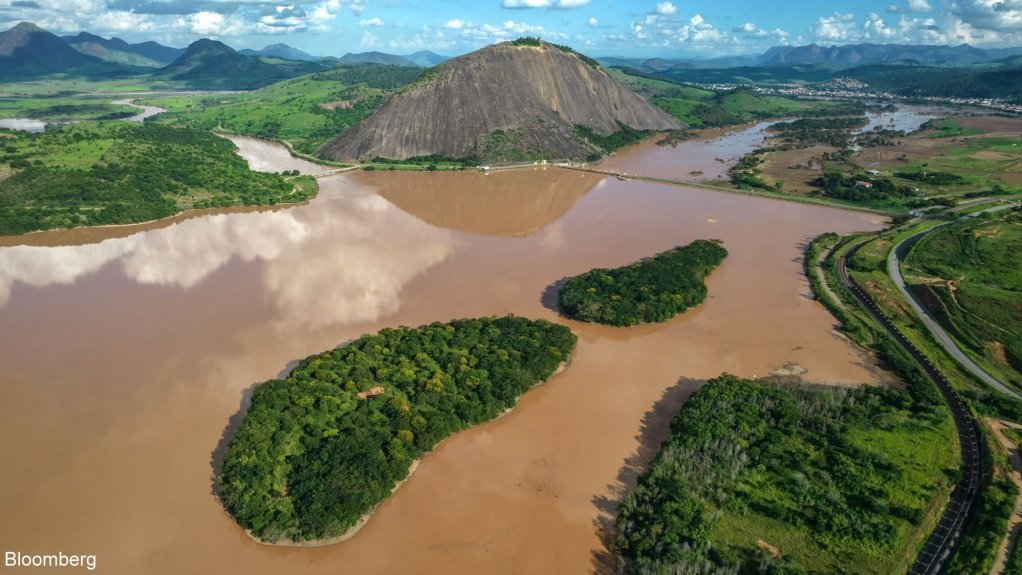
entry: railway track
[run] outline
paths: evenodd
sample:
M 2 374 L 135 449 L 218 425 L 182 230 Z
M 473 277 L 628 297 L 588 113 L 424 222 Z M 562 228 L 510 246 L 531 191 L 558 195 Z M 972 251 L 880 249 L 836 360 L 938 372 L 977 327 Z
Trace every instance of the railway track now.
M 970 410 L 953 388 L 945 376 L 893 323 L 880 309 L 872 298 L 849 276 L 847 268 L 848 261 L 863 244 L 859 244 L 848 251 L 840 261 L 839 272 L 842 281 L 904 350 L 912 356 L 936 385 L 947 403 L 957 430 L 963 461 L 961 478 L 954 488 L 947 506 L 938 523 L 909 571 L 909 575 L 937 575 L 954 552 L 961 538 L 966 521 L 978 495 L 983 472 L 982 455 L 978 425 Z

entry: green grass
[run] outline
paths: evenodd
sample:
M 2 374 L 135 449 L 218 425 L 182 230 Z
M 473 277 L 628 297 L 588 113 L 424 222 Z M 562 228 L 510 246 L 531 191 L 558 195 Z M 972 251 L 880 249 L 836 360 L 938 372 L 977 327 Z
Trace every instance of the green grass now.
M 108 80 L 99 80 L 83 77 L 48 77 L 43 79 L 0 83 L 0 97 L 43 97 L 66 96 L 89 93 L 135 92 L 155 90 L 179 90 L 189 88 L 185 83 L 165 80 L 157 80 L 147 77 L 137 77 Z
M 141 101 L 166 108 L 168 112 L 158 118 L 162 123 L 208 129 L 219 129 L 232 133 L 288 141 L 298 152 L 312 154 L 324 143 L 366 117 L 381 104 L 385 95 L 398 89 L 422 73 L 421 69 L 395 66 L 360 65 L 342 67 L 280 82 L 249 93 L 228 95 L 184 96 L 177 98 L 148 98 Z
M 879 271 L 891 246 L 922 229 L 934 226 L 938 222 L 925 222 L 920 225 L 898 228 L 875 236 L 866 242 L 851 262 L 850 272 L 899 328 L 948 378 L 974 410 L 984 414 L 1015 421 L 1022 419 L 1020 403 L 985 388 L 957 365 L 936 343 L 911 315 L 906 304 L 885 273 Z M 961 543 L 947 568 L 949 573 L 984 573 L 988 571 L 998 546 L 1003 537 L 1016 492 L 1015 485 L 1005 479 L 1007 461 L 1003 452 L 985 427 L 980 426 L 984 442 L 986 471 L 975 514 L 971 516 Z M 921 374 L 915 364 L 884 335 L 882 329 L 845 288 L 838 277 L 837 268 L 845 253 L 863 240 L 854 237 L 840 240 L 825 262 L 824 276 L 828 284 L 841 298 L 842 304 L 837 307 L 810 276 L 817 297 L 842 321 L 842 330 L 859 344 L 875 349 L 883 360 L 904 376 L 906 368 Z M 836 240 L 833 236 L 824 236 L 811 243 L 809 254 L 816 254 Z M 932 455 L 918 449 L 913 456 L 922 459 Z
M 954 429 L 945 407 L 930 400 L 937 391 L 927 382 L 927 393 L 916 397 L 917 388 L 899 390 L 878 388 L 838 389 L 813 385 L 748 381 L 724 375 L 695 392 L 671 424 L 671 434 L 633 493 L 622 503 L 615 548 L 631 561 L 632 572 L 651 573 L 697 572 L 802 574 L 807 573 L 841 573 L 886 574 L 906 571 L 933 526 L 955 480 L 958 458 L 953 448 Z M 780 557 L 770 558 L 760 541 L 777 548 Z M 722 570 L 684 571 L 706 563 Z
M 927 137 L 936 139 L 941 138 L 972 136 L 984 134 L 983 130 L 975 128 L 967 128 L 963 127 L 958 119 L 954 118 L 945 118 L 943 119 L 933 120 L 924 125 L 924 128 L 934 130 L 934 132 Z
M 907 279 L 941 323 L 955 338 L 966 352 L 996 377 L 1022 390 L 1022 267 L 1019 263 L 1019 255 L 1022 251 L 1022 214 L 1009 212 L 1001 215 L 977 218 L 947 226 L 922 239 L 913 248 L 902 266 Z
M 52 122 L 94 120 L 131 116 L 136 114 L 140 111 L 133 106 L 115 105 L 111 103 L 112 97 L 35 97 L 33 98 L 0 98 L 0 118 L 29 118 Z
M 906 172 L 943 172 L 957 175 L 962 179 L 961 183 L 944 185 L 917 184 L 931 195 L 948 195 L 959 197 L 971 192 L 987 192 L 993 189 L 1000 189 L 1008 193 L 1022 192 L 1022 186 L 1007 183 L 1003 175 L 1010 173 L 1017 174 L 1022 168 L 1022 140 L 1013 138 L 974 136 L 957 142 L 941 154 L 921 160 L 908 163 L 897 171 Z M 979 157 L 985 152 L 985 157 Z

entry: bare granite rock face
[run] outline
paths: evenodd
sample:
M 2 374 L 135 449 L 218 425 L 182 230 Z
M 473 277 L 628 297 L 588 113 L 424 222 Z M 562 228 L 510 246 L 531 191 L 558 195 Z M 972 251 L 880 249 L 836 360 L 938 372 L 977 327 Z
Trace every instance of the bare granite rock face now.
M 338 161 L 364 161 L 379 157 L 397 160 L 434 154 L 454 158 L 473 156 L 484 158 L 503 157 L 510 148 L 555 159 L 584 158 L 592 153 L 592 148 L 574 133 L 574 125 L 581 124 L 604 136 L 620 130 L 620 123 L 639 130 L 669 130 L 683 127 L 676 119 L 647 102 L 604 72 L 574 54 L 544 42 L 537 46 L 500 43 L 448 61 L 435 72 L 413 83 L 347 132 L 325 144 L 320 151 L 321 156 Z

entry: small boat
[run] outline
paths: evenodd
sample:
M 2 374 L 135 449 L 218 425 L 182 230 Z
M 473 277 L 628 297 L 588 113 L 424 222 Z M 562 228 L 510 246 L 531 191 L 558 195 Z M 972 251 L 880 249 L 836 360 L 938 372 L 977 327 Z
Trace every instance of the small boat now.
M 619 174 L 616 176 L 618 180 L 623 181 L 629 181 L 629 178 L 622 174 Z

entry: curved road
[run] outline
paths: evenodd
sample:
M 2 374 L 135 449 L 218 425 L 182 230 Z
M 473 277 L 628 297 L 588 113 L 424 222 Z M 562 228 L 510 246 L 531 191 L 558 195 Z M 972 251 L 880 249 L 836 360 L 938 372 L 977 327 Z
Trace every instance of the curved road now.
M 880 309 L 873 300 L 849 275 L 847 269 L 848 260 L 864 244 L 859 244 L 848 251 L 841 260 L 839 270 L 842 281 L 904 350 L 913 357 L 935 384 L 947 403 L 956 427 L 963 461 L 960 478 L 940 519 L 933 532 L 927 540 L 909 571 L 909 575 L 938 575 L 943 565 L 951 556 L 960 540 L 967 519 L 978 494 L 983 471 L 982 454 L 977 424 L 971 412 L 954 390 L 949 381 L 936 367 L 891 321 Z
M 893 282 L 902 295 L 909 303 L 915 314 L 947 352 L 966 369 L 976 377 L 995 389 L 1015 399 L 1022 400 L 1022 395 L 1011 389 L 985 371 L 962 351 L 949 335 L 919 302 L 915 295 L 908 290 L 900 269 L 900 262 L 912 246 L 925 236 L 942 227 L 982 213 L 992 212 L 1011 208 L 1015 206 L 1010 204 L 992 208 L 922 231 L 903 240 L 893 247 L 888 257 L 888 272 Z

